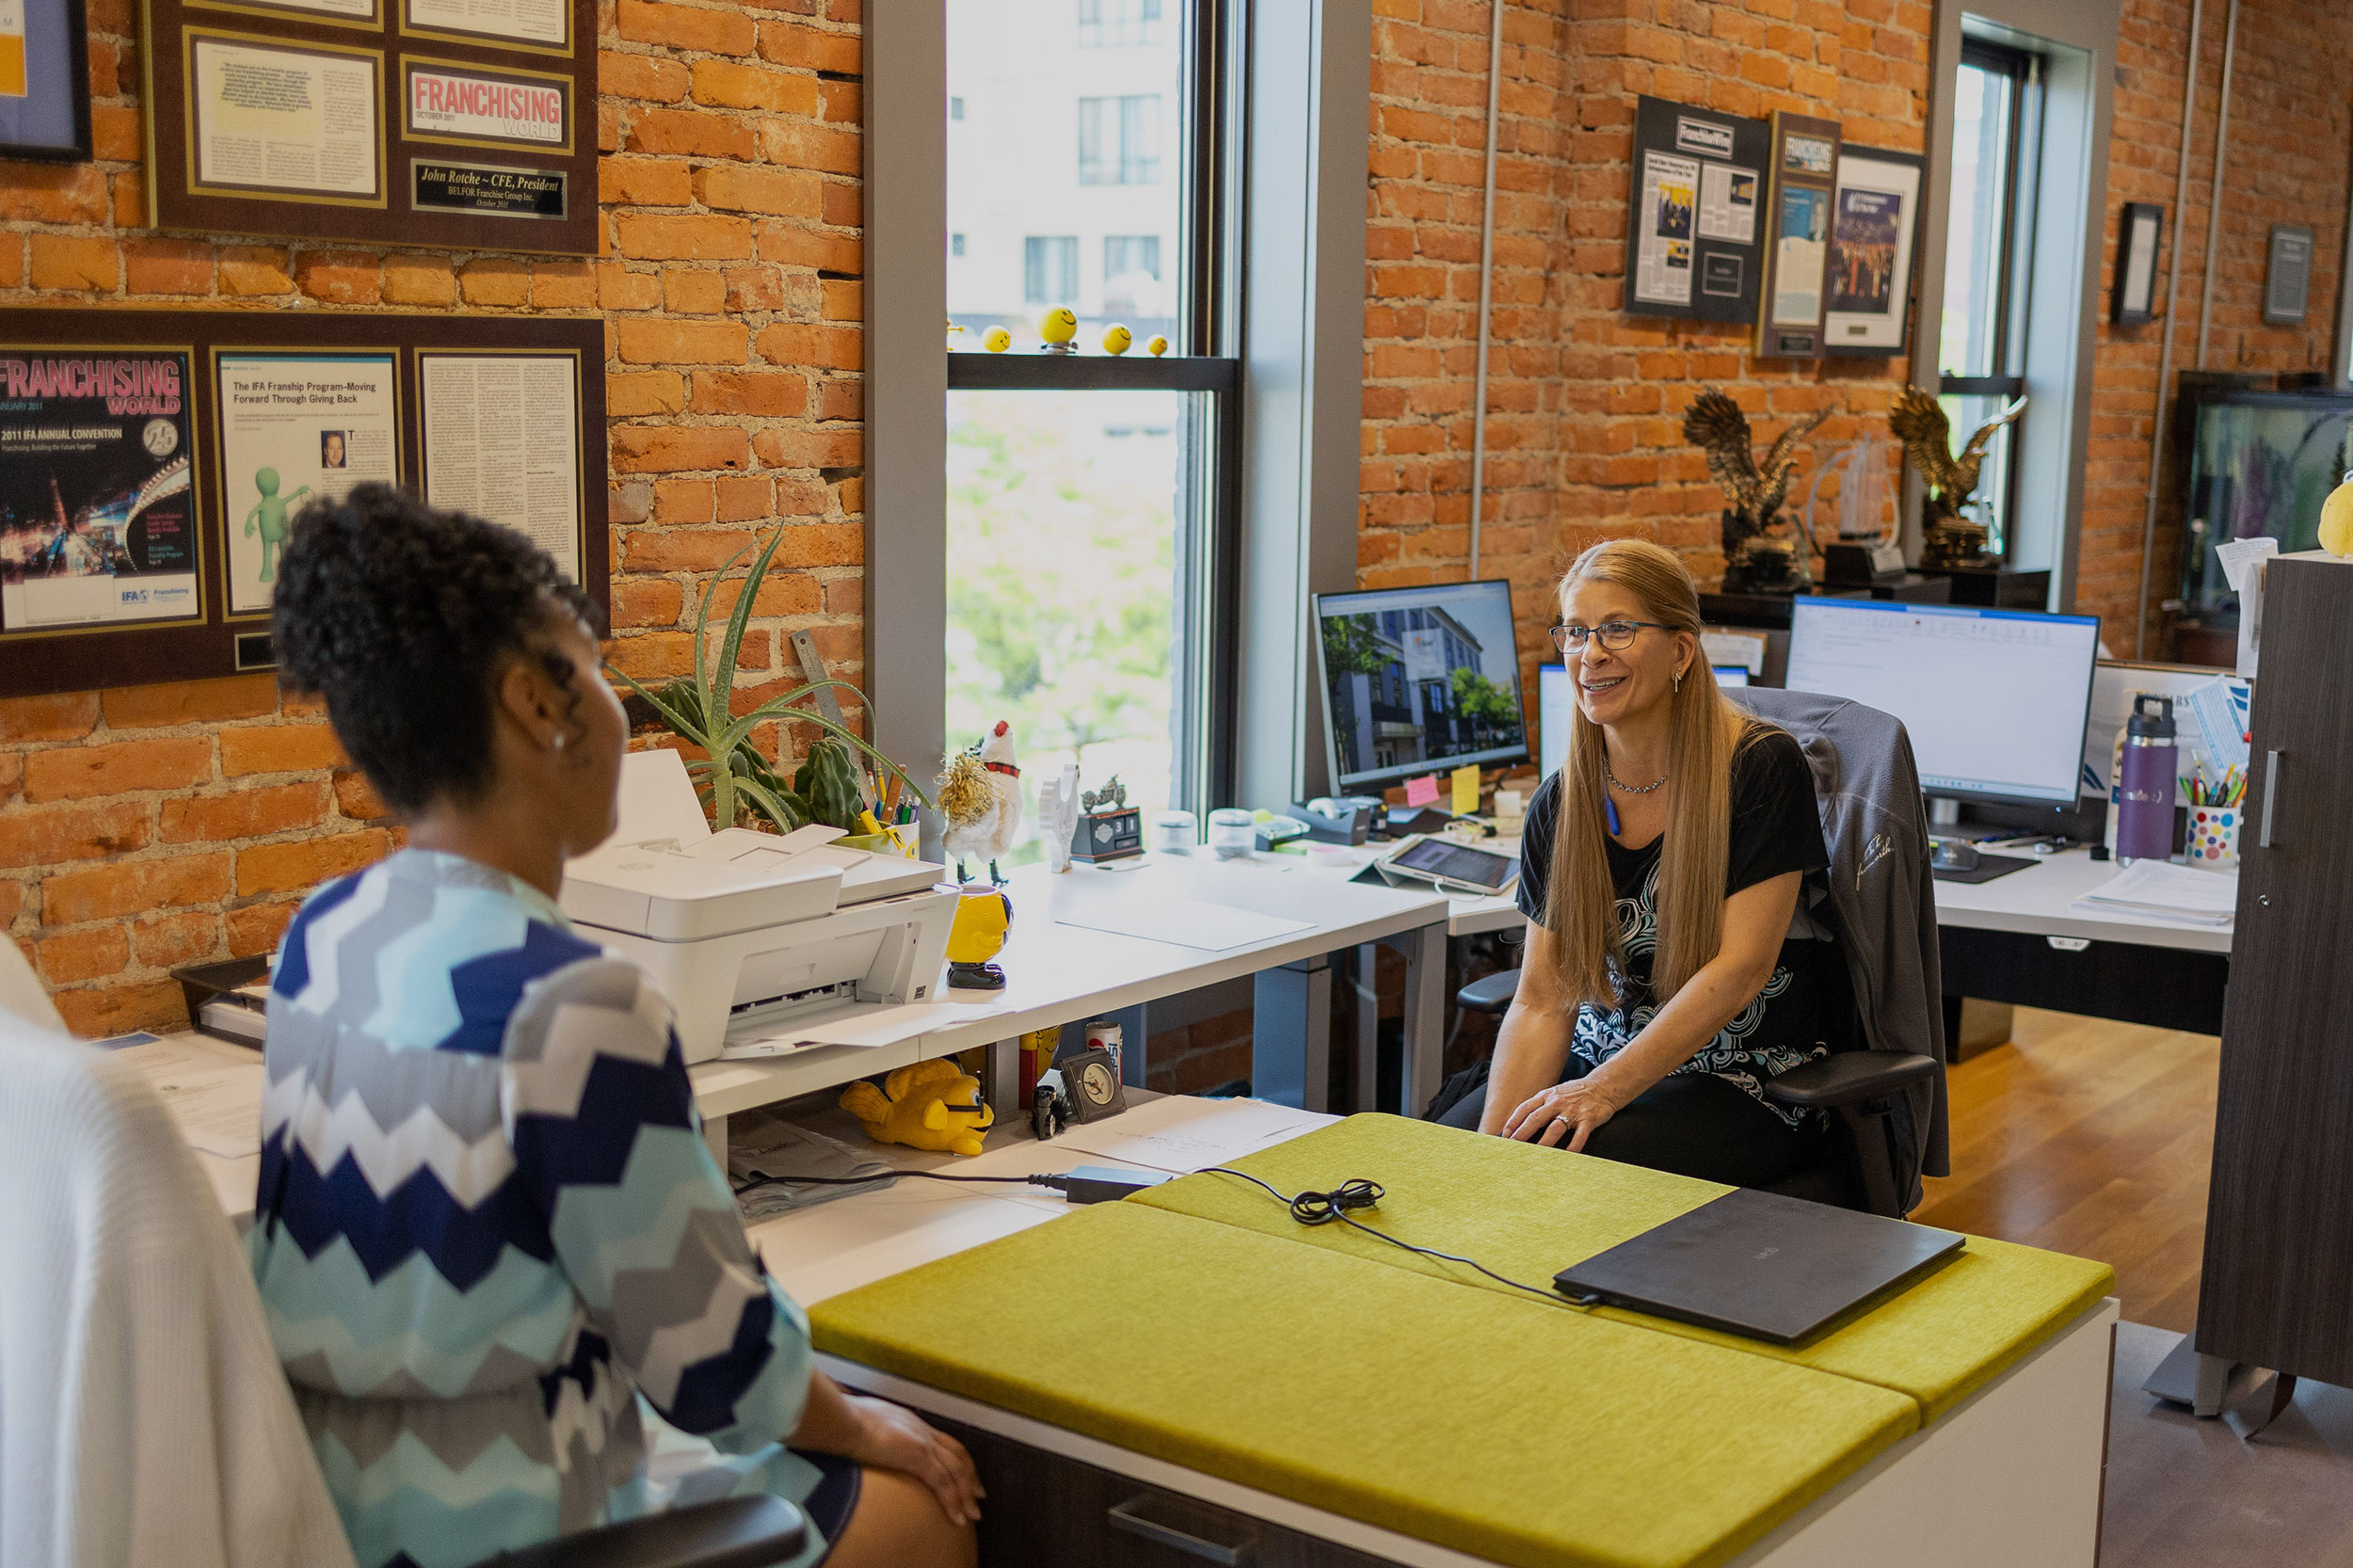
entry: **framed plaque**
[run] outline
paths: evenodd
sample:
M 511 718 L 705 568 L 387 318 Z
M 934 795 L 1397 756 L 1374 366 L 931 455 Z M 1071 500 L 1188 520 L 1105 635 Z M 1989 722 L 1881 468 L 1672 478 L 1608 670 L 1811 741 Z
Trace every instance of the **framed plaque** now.
M 148 222 L 158 229 L 586 256 L 597 252 L 595 137 L 580 121 L 595 109 L 594 52 L 575 47 L 593 24 L 593 0 L 143 0 Z
M 1764 277 L 1754 353 L 1758 358 L 1814 359 L 1823 352 L 1823 327 L 1830 277 L 1828 267 L 1841 132 L 1838 123 L 1777 110 L 1772 117 L 1769 179 L 1765 214 Z
M 300 508 L 367 481 L 391 481 L 531 535 L 600 605 L 610 593 L 602 321 L 592 317 L 482 318 L 424 313 L 0 309 L 0 697 L 210 677 L 274 667 L 268 618 L 280 552 Z
M 0 157 L 77 163 L 89 160 L 92 151 L 86 15 L 83 0 L 0 0 Z

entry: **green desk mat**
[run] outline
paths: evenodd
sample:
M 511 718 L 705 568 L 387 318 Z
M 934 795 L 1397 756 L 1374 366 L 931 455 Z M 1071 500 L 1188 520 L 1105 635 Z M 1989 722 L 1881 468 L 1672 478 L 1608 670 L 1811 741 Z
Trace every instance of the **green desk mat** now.
M 1129 1449 L 1493 1560 L 1533 1568 L 1712 1568 L 1735 1557 L 1920 1423 L 1916 1403 L 1883 1387 L 1551 1304 L 1474 1289 L 1320 1247 L 1129 1203 L 1101 1205 L 823 1301 L 810 1311 L 818 1349 Z
M 1365 1176 L 1385 1188 L 1380 1207 L 1356 1218 L 1398 1239 L 1466 1256 L 1524 1284 L 1548 1288 L 1553 1273 L 1730 1191 L 1717 1184 L 1389 1115 L 1360 1114 L 1233 1162 L 1289 1194 Z M 1878 1384 L 1918 1400 L 1924 1421 L 1934 1421 L 2113 1289 L 2114 1272 L 2103 1263 L 1971 1236 L 1961 1256 L 1892 1299 L 1801 1348 L 1791 1349 L 1614 1307 L 1596 1308 L 1599 1316 Z M 1516 1297 L 1472 1270 L 1410 1254 L 1337 1224 L 1304 1227 L 1262 1190 L 1231 1176 L 1205 1173 L 1142 1192 L 1127 1201 L 1222 1223 Z

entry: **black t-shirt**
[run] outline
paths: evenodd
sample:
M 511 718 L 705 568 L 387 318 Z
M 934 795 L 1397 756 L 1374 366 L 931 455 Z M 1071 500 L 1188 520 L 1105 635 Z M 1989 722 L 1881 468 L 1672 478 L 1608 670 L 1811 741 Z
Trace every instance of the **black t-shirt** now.
M 1794 737 L 1769 728 L 1737 751 L 1733 765 L 1726 896 L 1788 872 L 1801 872 L 1816 888 L 1829 863 L 1810 769 Z M 1785 940 L 1772 975 L 1754 1000 L 1677 1071 L 1718 1073 L 1762 1099 L 1760 1081 L 1826 1052 L 1822 1011 L 1839 958 L 1832 942 L 1801 937 Z M 1656 904 L 1662 837 L 1635 850 L 1605 838 L 1625 956 L 1616 1007 L 1581 1006 L 1571 1048 L 1588 1071 L 1623 1050 L 1659 1010 L 1651 984 L 1657 928 Z M 1542 783 L 1527 810 L 1518 904 L 1531 920 L 1544 920 L 1554 841 L 1561 815 L 1561 779 L 1557 773 Z M 1795 1126 L 1801 1117 L 1770 1106 Z

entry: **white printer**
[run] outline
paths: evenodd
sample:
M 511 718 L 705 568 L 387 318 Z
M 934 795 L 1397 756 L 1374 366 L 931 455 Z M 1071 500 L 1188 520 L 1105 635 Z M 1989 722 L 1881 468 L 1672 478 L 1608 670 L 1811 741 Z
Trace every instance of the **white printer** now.
M 728 1054 L 772 1054 L 822 1024 L 839 1025 L 887 1006 L 929 1001 L 937 997 L 957 896 L 938 865 L 832 846 L 839 830 L 812 826 L 784 837 L 735 827 L 712 833 L 678 753 L 664 749 L 629 755 L 624 760 L 619 829 L 602 846 L 568 863 L 559 904 L 584 933 L 642 965 L 675 1005 L 685 1060 L 692 1064 Z

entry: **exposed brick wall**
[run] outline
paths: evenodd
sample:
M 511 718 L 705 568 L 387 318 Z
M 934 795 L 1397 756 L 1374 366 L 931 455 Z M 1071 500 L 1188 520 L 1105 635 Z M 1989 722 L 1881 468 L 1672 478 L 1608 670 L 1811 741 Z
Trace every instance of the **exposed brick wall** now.
M 136 24 L 127 0 L 89 0 L 95 163 L 63 168 L 0 162 L 0 303 L 606 315 L 616 660 L 642 679 L 689 667 L 693 597 L 726 558 L 772 526 L 789 527 L 744 646 L 739 699 L 750 704 L 786 680 L 784 632 L 811 626 L 833 674 L 862 673 L 860 0 L 618 0 L 601 7 L 599 41 L 601 255 L 593 261 L 156 234 L 143 230 Z M 178 1020 L 182 1002 L 165 971 L 178 964 L 266 952 L 311 885 L 383 855 L 397 836 L 312 707 L 280 699 L 266 676 L 0 702 L 0 926 L 29 953 L 75 1029 L 90 1034 Z
M 1849 143 L 1918 152 L 1924 144 L 1931 8 L 1918 0 L 1513 0 L 1505 17 L 1484 512 L 1479 575 L 1512 579 L 1526 677 L 1531 683 L 1553 579 L 1581 547 L 1608 536 L 1651 536 L 1686 553 L 1704 582 L 1720 574 L 1720 493 L 1679 432 L 1681 411 L 1704 386 L 1722 387 L 1749 412 L 1760 446 L 1799 416 L 1827 408 L 1794 492 L 1801 499 L 1813 467 L 1882 415 L 1908 375 L 1904 360 L 1843 360 L 1796 368 L 1751 360 L 1749 328 L 1622 313 L 1626 199 L 1636 96 L 1646 93 L 1751 117 L 1784 109 L 1842 120 Z M 1490 6 L 1483 0 L 1376 0 L 1359 581 L 1367 586 L 1461 578 L 1468 565 L 1468 500 Z
M 2245 0 L 2241 8 L 2208 364 L 2213 370 L 2275 373 L 2330 370 L 2346 216 L 2348 148 L 2353 142 L 2353 0 Z M 2133 634 L 2165 319 L 2138 328 L 2113 328 L 2105 319 L 2122 204 L 2153 201 L 2168 210 L 2163 264 L 2182 266 L 2178 317 L 2171 322 L 2176 371 L 2195 367 L 2228 7 L 2207 6 L 2189 154 L 2190 186 L 2183 212 L 2174 210 L 2190 9 L 2185 0 L 2125 0 L 2115 109 L 2089 468 L 2087 472 L 2079 606 L 2103 616 L 2111 646 L 2128 652 Z M 2267 328 L 2261 319 L 2269 231 L 2274 223 L 2302 224 L 2315 232 L 2309 315 L 2301 328 Z M 2169 485 L 2160 515 L 2152 587 L 2149 655 L 2171 656 L 2158 605 L 2175 593 L 2180 570 L 2180 516 Z M 2164 311 L 2169 273 L 2157 277 L 2157 310 Z

